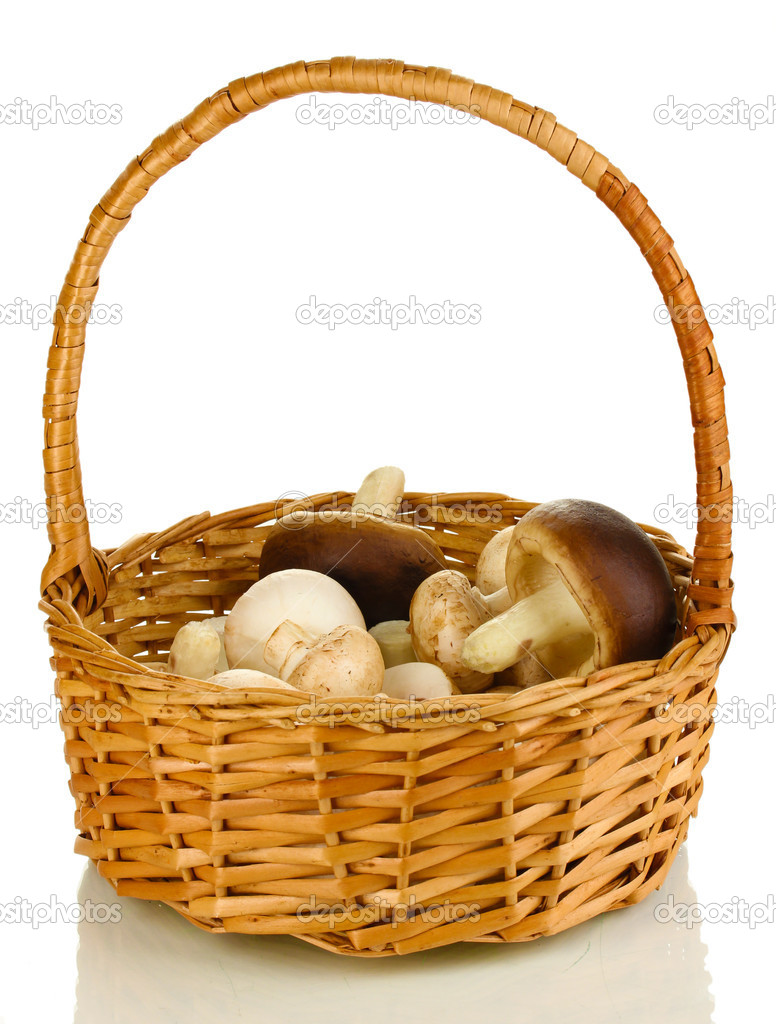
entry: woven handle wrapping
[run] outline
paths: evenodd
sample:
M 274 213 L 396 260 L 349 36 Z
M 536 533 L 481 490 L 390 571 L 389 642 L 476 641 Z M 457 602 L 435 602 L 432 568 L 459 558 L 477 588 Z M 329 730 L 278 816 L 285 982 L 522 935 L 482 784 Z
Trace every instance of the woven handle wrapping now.
M 190 114 L 153 140 L 150 146 L 129 164 L 93 210 L 60 294 L 49 355 L 44 409 L 45 427 L 44 467 L 52 551 L 42 575 L 42 592 L 63 578 L 73 583 L 80 575 L 90 608 L 103 602 L 108 587 L 105 557 L 92 547 L 84 507 L 77 438 L 76 416 L 87 315 L 98 289 L 100 269 L 116 236 L 128 223 L 133 209 L 158 179 L 227 126 L 278 99 L 316 91 L 377 94 L 457 106 L 530 141 L 546 151 L 595 192 L 635 239 L 652 271 L 670 311 L 692 307 L 693 317 L 672 317 L 685 369 L 693 421 L 697 478 L 698 525 L 689 595 L 696 608 L 684 622 L 687 635 L 703 625 L 736 625 L 731 605 L 731 535 L 732 501 L 723 378 L 708 325 L 691 281 L 667 233 L 639 190 L 608 159 L 555 120 L 550 112 L 516 101 L 511 95 L 452 74 L 449 70 L 405 64 L 398 61 L 340 57 L 325 62 L 299 62 L 233 82 L 199 104 Z

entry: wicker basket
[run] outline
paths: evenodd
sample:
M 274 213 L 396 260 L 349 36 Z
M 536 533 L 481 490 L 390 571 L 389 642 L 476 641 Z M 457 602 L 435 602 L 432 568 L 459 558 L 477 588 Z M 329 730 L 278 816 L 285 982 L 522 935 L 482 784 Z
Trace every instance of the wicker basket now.
M 637 188 L 614 165 L 544 111 L 444 70 L 383 60 L 300 62 L 230 83 L 153 141 L 124 171 L 93 210 L 60 295 L 48 365 L 44 462 L 52 551 L 41 580 L 76 811 L 77 851 L 91 857 L 120 894 L 164 901 L 201 928 L 217 932 L 290 933 L 334 952 L 366 956 L 408 953 L 459 941 L 514 942 L 559 932 L 602 912 L 636 903 L 663 881 L 697 807 L 713 724 L 710 715 L 665 715 L 666 705 L 713 706 L 717 672 L 736 622 L 731 607 L 731 489 L 721 373 L 706 320 L 674 321 L 686 373 L 694 428 L 699 524 L 693 559 L 665 532 L 647 527 L 675 582 L 683 633 L 664 659 L 617 666 L 586 677 L 549 681 L 514 694 L 457 696 L 451 711 L 401 717 L 397 702 L 352 701 L 321 707 L 312 721 L 307 697 L 284 692 L 232 691 L 143 667 L 163 655 L 182 622 L 224 613 L 256 578 L 261 547 L 279 509 L 271 502 L 221 514 L 193 516 L 160 533 L 137 536 L 113 550 L 94 550 L 85 518 L 75 419 L 85 330 L 82 308 L 94 302 L 102 262 L 135 207 L 155 181 L 222 129 L 277 99 L 310 92 L 373 93 L 457 105 L 544 148 L 593 190 L 638 243 L 670 308 L 699 305 L 695 289 L 669 237 Z M 434 504 L 435 519 L 424 518 L 452 565 L 471 576 L 478 552 L 494 530 L 511 525 L 533 505 L 495 494 L 409 495 L 401 514 Z M 499 512 L 492 524 L 458 514 L 462 501 Z M 313 498 L 316 507 L 353 496 L 338 492 Z

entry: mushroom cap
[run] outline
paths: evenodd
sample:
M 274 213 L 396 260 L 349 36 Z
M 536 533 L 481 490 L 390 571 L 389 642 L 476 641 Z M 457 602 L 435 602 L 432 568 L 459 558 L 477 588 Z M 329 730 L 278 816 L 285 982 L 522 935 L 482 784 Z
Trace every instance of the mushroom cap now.
M 442 668 L 434 664 L 423 662 L 411 662 L 386 669 L 382 690 L 389 697 L 401 700 L 421 700 L 441 698 L 452 696 L 457 690 Z
M 317 640 L 300 661 L 288 678 L 288 682 L 299 690 L 325 697 L 372 696 L 380 692 L 383 682 L 385 669 L 379 646 L 373 636 L 362 628 L 349 625 L 339 626 Z
M 422 581 L 446 565 L 444 554 L 431 536 L 419 528 L 373 514 L 342 511 L 333 513 L 308 512 L 302 517 L 283 517 L 271 528 L 262 548 L 259 570 L 260 579 L 289 568 L 306 569 L 326 574 L 343 586 L 357 602 L 369 627 L 386 620 L 406 619 L 413 594 Z
M 515 602 L 526 598 L 560 576 L 585 615 L 594 634 L 594 663 L 596 668 L 662 657 L 673 645 L 677 622 L 675 597 L 671 578 L 660 553 L 644 531 L 625 515 L 604 505 L 587 500 L 561 499 L 540 504 L 525 515 L 516 526 L 508 548 L 506 571 L 508 589 Z
M 264 658 L 264 648 L 269 638 L 282 621 L 291 619 L 315 636 L 328 633 L 336 627 L 345 624 L 365 627 L 364 619 L 356 603 L 340 584 L 330 577 L 303 569 L 289 569 L 263 578 L 253 585 L 238 599 L 226 620 L 224 631 L 224 644 L 230 668 L 254 669 L 271 675 L 275 674 Z
M 482 691 L 491 681 L 492 675 L 479 672 L 466 666 L 461 659 L 463 644 L 468 635 L 490 618 L 488 611 L 474 593 L 466 576 L 457 570 L 442 570 L 427 578 L 417 589 L 412 599 L 410 610 L 410 624 L 412 644 L 419 661 L 438 665 L 460 689 L 464 693 Z

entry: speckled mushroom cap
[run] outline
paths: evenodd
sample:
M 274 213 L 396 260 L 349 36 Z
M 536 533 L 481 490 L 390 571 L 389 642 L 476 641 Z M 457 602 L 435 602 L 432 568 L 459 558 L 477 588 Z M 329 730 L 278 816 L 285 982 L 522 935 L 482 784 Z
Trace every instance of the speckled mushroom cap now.
M 515 602 L 533 594 L 560 576 L 587 618 L 594 634 L 594 664 L 597 669 L 619 664 L 661 658 L 673 645 L 677 622 L 675 598 L 671 579 L 660 553 L 642 529 L 624 515 L 604 505 L 586 500 L 562 499 L 541 504 L 526 514 L 515 527 L 507 555 L 506 577 L 510 595 Z

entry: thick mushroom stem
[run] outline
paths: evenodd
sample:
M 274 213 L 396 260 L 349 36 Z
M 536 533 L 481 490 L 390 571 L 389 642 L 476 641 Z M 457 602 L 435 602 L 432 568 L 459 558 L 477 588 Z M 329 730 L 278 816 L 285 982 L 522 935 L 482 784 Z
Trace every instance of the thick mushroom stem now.
M 317 637 L 290 620 L 284 620 L 271 635 L 264 648 L 263 656 L 268 666 L 276 672 L 279 678 L 286 681 L 316 642 Z
M 395 518 L 403 497 L 405 485 L 405 476 L 402 470 L 391 465 L 374 470 L 367 475 L 354 496 L 352 507 L 352 513 L 376 515 L 391 519 Z
M 514 603 L 507 586 L 504 586 L 497 591 L 491 593 L 485 594 L 476 586 L 472 588 L 472 593 L 484 606 L 492 617 L 500 614 L 510 608 Z
M 410 623 L 406 620 L 388 620 L 372 627 L 369 631 L 379 645 L 386 669 L 404 664 L 417 662 L 417 658 L 413 648 L 410 633 Z
M 463 645 L 461 660 L 471 669 L 486 673 L 502 671 L 520 659 L 530 650 L 553 644 L 576 635 L 582 636 L 592 632 L 588 620 L 559 576 L 543 588 L 519 601 L 509 609 L 482 625 L 468 636 Z

